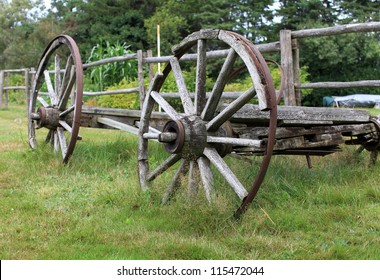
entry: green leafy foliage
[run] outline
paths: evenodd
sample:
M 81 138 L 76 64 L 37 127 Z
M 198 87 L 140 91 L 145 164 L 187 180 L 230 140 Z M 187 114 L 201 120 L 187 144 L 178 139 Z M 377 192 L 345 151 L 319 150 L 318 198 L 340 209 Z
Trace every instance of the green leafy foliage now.
M 97 104 L 103 107 L 114 108 L 135 109 L 139 109 L 139 93 L 125 93 L 127 94 L 104 95 L 98 98 Z M 116 85 L 112 86 L 106 88 L 107 91 L 114 90 L 134 88 L 138 86 L 138 81 L 136 80 L 130 82 L 126 79 L 124 79 Z
M 90 77 L 91 81 L 96 85 L 99 91 L 103 91 L 105 88 L 118 83 L 124 79 L 128 80 L 132 80 L 137 78 L 137 63 L 135 59 L 126 61 L 109 63 L 91 68 Z M 98 60 L 115 57 L 116 56 L 124 56 L 133 53 L 125 43 L 121 43 L 117 42 L 112 45 L 109 41 L 105 41 L 101 39 L 99 43 L 95 46 L 92 49 L 88 62 L 98 61 Z

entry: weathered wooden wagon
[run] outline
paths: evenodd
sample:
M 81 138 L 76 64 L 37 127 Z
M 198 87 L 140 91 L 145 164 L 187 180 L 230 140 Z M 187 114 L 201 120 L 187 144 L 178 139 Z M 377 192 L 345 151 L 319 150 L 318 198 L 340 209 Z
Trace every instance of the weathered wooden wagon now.
M 138 160 L 139 178 L 142 189 L 150 189 L 160 175 L 172 168 L 176 170 L 167 183 L 167 188 L 163 195 L 163 203 L 167 202 L 184 180 L 190 191 L 195 193 L 199 182 L 203 187 L 206 197 L 210 202 L 213 197 L 214 171 L 219 172 L 225 179 L 242 202 L 235 215 L 240 216 L 252 201 L 264 179 L 272 154 L 305 155 L 309 162 L 310 156 L 323 156 L 339 151 L 341 144 L 359 145 L 372 152 L 372 160 L 376 158 L 380 143 L 379 136 L 380 127 L 378 119 L 371 117 L 367 111 L 345 109 L 278 106 L 279 96 L 276 91 L 267 63 L 256 46 L 240 35 L 233 32 L 221 30 L 202 30 L 190 35 L 172 49 L 173 55 L 163 71 L 153 78 L 145 95 L 141 97 L 141 110 L 115 109 L 83 106 L 83 67 L 78 49 L 73 39 L 67 36 L 60 36 L 53 40 L 44 52 L 38 66 L 33 84 L 29 109 L 29 143 L 34 150 L 37 146 L 36 129 L 45 135 L 45 141 L 51 144 L 55 152 L 61 152 L 64 164 L 68 162 L 78 139 L 80 126 L 99 128 L 115 128 L 138 135 Z M 250 187 L 245 187 L 225 161 L 227 155 L 245 156 L 254 155 L 261 156 L 254 181 Z M 167 158 L 158 164 L 152 159 L 151 140 L 160 143 L 167 153 Z M 233 84 L 245 78 L 246 88 L 241 92 L 232 92 Z M 185 80 L 182 69 L 195 69 L 193 81 Z M 178 92 L 165 92 L 167 84 L 174 80 Z M 48 98 L 41 93 L 45 88 Z M 61 61 L 66 65 L 62 68 Z

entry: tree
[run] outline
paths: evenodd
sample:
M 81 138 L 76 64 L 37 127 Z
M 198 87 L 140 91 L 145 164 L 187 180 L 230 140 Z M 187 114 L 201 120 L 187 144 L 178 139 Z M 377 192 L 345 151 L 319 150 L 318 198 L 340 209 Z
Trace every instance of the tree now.
M 265 33 L 269 30 L 268 26 L 273 17 L 273 12 L 268 8 L 273 4 L 273 0 L 262 0 L 258 1 L 248 0 L 216 0 L 212 1 L 196 0 L 167 0 L 156 11 L 154 15 L 145 21 L 148 35 L 148 40 L 151 46 L 155 46 L 156 40 L 156 28 L 157 24 L 161 24 L 161 49 L 166 53 L 170 53 L 170 46 L 178 43 L 186 36 L 190 33 L 207 28 L 225 29 L 235 31 L 245 36 L 249 39 L 255 42 L 265 40 L 269 34 Z
M 100 38 L 110 42 L 126 42 L 133 49 L 143 49 L 147 47 L 147 37 L 144 25 L 144 19 L 151 16 L 160 0 L 150 0 L 146 1 L 140 0 L 90 0 L 86 1 L 70 0 L 53 0 L 52 5 L 51 13 L 55 20 L 61 25 L 61 29 L 66 33 L 72 36 L 78 43 L 83 54 L 88 55 L 93 46 L 97 44 Z
M 12 1 L 0 0 L 0 68 L 19 68 L 21 64 L 23 67 L 30 66 L 34 66 L 37 60 L 35 53 L 35 46 L 40 44 L 32 39 L 31 35 L 34 34 L 36 26 L 38 25 L 39 16 L 41 12 L 41 1 L 23 0 L 14 0 Z

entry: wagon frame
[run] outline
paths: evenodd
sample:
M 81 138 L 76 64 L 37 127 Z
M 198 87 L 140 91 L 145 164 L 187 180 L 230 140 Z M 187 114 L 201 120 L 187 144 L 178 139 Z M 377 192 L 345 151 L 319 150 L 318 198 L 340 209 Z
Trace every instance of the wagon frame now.
M 211 202 L 213 198 L 213 174 L 211 164 L 224 178 L 242 203 L 234 216 L 238 217 L 245 211 L 256 195 L 264 179 L 272 154 L 305 155 L 310 166 L 310 156 L 322 156 L 339 151 L 340 144 L 361 145 L 360 150 L 366 149 L 371 151 L 371 161 L 375 162 L 380 144 L 380 121 L 365 111 L 357 110 L 279 106 L 275 88 L 266 62 L 258 48 L 242 36 L 230 31 L 218 30 L 201 30 L 190 35 L 173 48 L 173 54 L 163 72 L 155 75 L 146 92 L 143 86 L 143 67 L 139 62 L 140 98 L 141 110 L 114 109 L 82 106 L 83 88 L 83 69 L 97 64 L 82 65 L 78 48 L 71 37 L 63 35 L 54 39 L 46 49 L 37 68 L 31 94 L 28 117 L 29 144 L 33 149 L 37 148 L 35 133 L 37 129 L 44 128 L 48 129 L 45 141 L 50 143 L 56 152 L 61 152 L 64 164 L 68 161 L 79 138 L 79 126 L 120 129 L 139 136 L 138 153 L 139 181 L 143 190 L 149 189 L 157 177 L 178 163 L 174 177 L 168 183 L 162 201 L 166 204 L 177 190 L 185 175 L 190 195 L 196 193 L 199 183 L 203 187 L 207 200 Z M 252 187 L 245 188 L 223 158 L 230 153 L 237 156 L 258 155 L 262 156 Z M 287 60 L 290 56 L 297 61 L 297 55 L 289 54 L 282 60 L 284 74 L 285 104 L 294 103 L 297 90 L 306 87 L 298 84 L 291 89 L 289 79 L 292 75 Z M 225 86 L 236 73 L 246 71 L 253 82 L 243 93 L 228 93 L 224 91 Z M 149 141 L 160 142 L 169 155 L 165 160 L 152 169 L 149 157 Z M 185 60 L 196 60 L 195 93 L 190 92 L 184 78 L 180 62 Z M 176 82 L 181 108 L 174 108 L 166 99 L 174 96 L 160 92 L 171 72 Z M 221 57 L 224 61 L 210 92 L 206 90 L 208 60 Z M 66 48 L 68 52 L 64 71 L 61 70 L 59 57 L 55 56 L 54 82 L 49 75 L 48 62 L 60 48 Z M 208 50 L 215 42 L 227 45 L 227 50 Z M 40 96 L 40 90 L 43 82 L 48 90 L 48 102 Z M 281 36 L 281 44 L 292 39 L 285 30 Z M 230 103 L 222 104 L 221 99 L 235 97 Z M 380 29 L 380 23 L 365 29 Z M 261 48 L 274 48 L 277 44 L 269 44 Z M 252 98 L 257 98 L 257 104 L 251 104 Z M 163 112 L 154 111 L 158 107 L 162 108 Z M 37 107 L 37 99 L 41 105 Z M 286 47 L 282 52 L 287 53 Z

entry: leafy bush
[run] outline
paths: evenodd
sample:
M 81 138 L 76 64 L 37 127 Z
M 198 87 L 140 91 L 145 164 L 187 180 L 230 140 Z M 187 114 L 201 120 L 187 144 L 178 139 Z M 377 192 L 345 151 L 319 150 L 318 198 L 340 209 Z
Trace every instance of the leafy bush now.
M 139 93 L 125 93 L 127 94 L 104 95 L 99 97 L 97 101 L 98 105 L 103 107 L 112 108 L 136 109 L 139 109 Z M 130 81 L 124 78 L 121 82 L 116 85 L 112 86 L 106 88 L 107 91 L 125 89 L 130 88 L 134 88 L 138 86 L 138 80 Z M 93 99 L 89 105 L 96 104 Z

